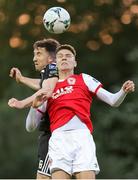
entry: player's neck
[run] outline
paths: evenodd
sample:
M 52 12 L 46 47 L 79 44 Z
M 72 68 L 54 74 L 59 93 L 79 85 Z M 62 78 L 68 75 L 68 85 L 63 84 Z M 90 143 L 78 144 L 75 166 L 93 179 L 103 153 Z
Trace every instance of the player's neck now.
M 59 79 L 62 80 L 68 78 L 69 76 L 74 74 L 74 71 L 61 71 L 63 72 L 59 72 Z

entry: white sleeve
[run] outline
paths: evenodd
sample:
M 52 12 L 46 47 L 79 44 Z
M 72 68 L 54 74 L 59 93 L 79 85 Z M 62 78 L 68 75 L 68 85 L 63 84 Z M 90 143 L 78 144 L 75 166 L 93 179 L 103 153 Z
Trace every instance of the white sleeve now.
M 89 90 L 90 91 L 94 93 L 95 94 L 96 94 L 98 90 L 102 85 L 98 80 L 91 76 L 87 74 L 82 73 L 82 76 L 85 83 Z
M 128 93 L 125 93 L 122 89 L 116 93 L 113 93 L 115 94 L 109 92 L 106 90 L 102 88 L 100 88 L 97 93 L 97 97 L 101 100 L 114 107 L 118 107 L 123 101 L 125 98 L 127 94 Z
M 26 130 L 29 132 L 31 132 L 35 130 L 38 126 L 40 122 L 42 117 L 43 117 L 46 110 L 46 107 L 47 103 L 45 103 L 42 105 L 37 109 L 31 107 L 26 119 Z

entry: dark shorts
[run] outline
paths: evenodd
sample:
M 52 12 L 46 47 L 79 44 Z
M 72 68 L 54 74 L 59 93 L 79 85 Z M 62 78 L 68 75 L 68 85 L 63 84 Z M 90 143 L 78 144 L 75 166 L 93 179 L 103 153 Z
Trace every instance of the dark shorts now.
M 48 144 L 51 134 L 50 132 L 42 132 L 40 136 L 39 135 L 38 146 L 38 168 L 37 172 L 44 175 L 51 176 L 50 174 L 49 163 L 48 148 Z

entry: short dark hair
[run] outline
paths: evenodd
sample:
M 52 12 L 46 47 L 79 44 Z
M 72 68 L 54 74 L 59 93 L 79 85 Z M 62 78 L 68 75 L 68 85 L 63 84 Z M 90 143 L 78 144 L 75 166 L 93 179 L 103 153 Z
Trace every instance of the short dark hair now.
M 33 46 L 34 49 L 39 47 L 44 48 L 49 52 L 56 52 L 57 47 L 61 44 L 56 40 L 51 38 L 49 38 L 47 39 L 40 40 L 35 42 Z
M 74 54 L 75 57 L 76 55 L 76 51 L 74 47 L 68 44 L 62 44 L 64 45 L 59 45 L 56 50 L 56 55 L 60 50 L 65 49 L 66 49 L 70 51 Z
M 50 38 L 46 39 L 44 39 L 37 41 L 33 44 L 33 48 L 36 49 L 40 47 L 41 48 L 45 48 L 45 50 L 49 52 L 49 53 L 53 59 L 54 60 L 55 60 L 56 50 L 60 44 L 57 40 Z

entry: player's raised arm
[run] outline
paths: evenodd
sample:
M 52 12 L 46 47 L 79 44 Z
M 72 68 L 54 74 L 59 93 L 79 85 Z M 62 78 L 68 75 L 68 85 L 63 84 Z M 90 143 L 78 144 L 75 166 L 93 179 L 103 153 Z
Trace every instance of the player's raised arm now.
M 46 97 L 47 95 L 46 99 L 50 98 L 52 95 L 54 89 L 58 80 L 58 78 L 56 77 L 52 77 L 54 78 L 50 78 L 48 79 L 43 81 L 42 88 L 42 89 L 46 91 Z
M 19 99 L 13 98 L 9 99 L 8 104 L 10 107 L 20 109 L 26 108 L 32 106 L 32 103 L 34 107 L 38 107 L 39 106 L 46 100 L 51 97 L 56 84 L 58 79 L 57 77 L 53 77 L 51 78 L 50 78 L 46 80 L 44 80 L 43 84 L 43 88 L 42 88 L 35 93 L 33 95 L 22 100 L 17 100 Z M 40 98 L 38 103 L 38 99 L 36 100 L 35 99 L 37 96 L 41 96 L 42 94 L 42 96 L 41 100 L 42 99 L 40 102 Z M 33 103 L 34 99 L 36 101 Z
M 121 87 L 120 91 L 119 91 L 116 93 L 112 93 L 108 91 L 103 88 L 102 89 L 102 84 L 96 79 L 91 76 L 86 74 L 82 74 L 84 81 L 87 86 L 90 92 L 91 91 L 93 94 L 97 95 L 98 98 L 108 104 L 112 106 L 117 107 L 122 103 L 125 98 L 127 94 L 127 93 L 132 92 L 134 92 L 135 88 L 135 86 L 134 82 L 129 80 L 123 83 L 122 87 Z
M 119 92 L 118 90 L 118 92 L 114 94 L 109 92 L 106 90 L 102 88 L 99 89 L 97 93 L 97 97 L 101 100 L 114 107 L 118 107 L 123 101 L 128 93 L 133 92 L 134 92 L 135 88 L 135 85 L 133 81 L 132 81 L 129 80 L 125 82 L 122 86 L 120 90 Z
M 33 106 L 32 105 L 32 103 L 36 97 L 41 95 L 42 93 L 44 97 L 44 102 L 47 98 L 48 100 L 47 95 L 47 91 L 46 93 L 45 89 L 40 89 L 40 90 L 33 94 L 33 95 L 22 100 L 17 100 L 19 99 L 13 98 L 9 99 L 8 104 L 10 107 L 14 108 L 21 109 L 29 107 Z M 41 105 L 43 103 L 42 101 Z
M 15 79 L 17 83 L 21 83 L 35 90 L 39 90 L 40 88 L 40 79 L 36 79 L 30 78 L 23 76 L 21 72 L 18 68 L 14 67 L 12 68 L 11 69 L 9 75 L 11 77 Z
M 43 94 L 43 99 L 46 100 L 51 97 L 54 89 L 58 80 L 58 72 L 55 63 L 50 63 L 52 64 L 48 64 L 45 69 L 44 67 L 44 72 L 42 80 L 38 82 L 39 86 L 42 86 L 42 88 L 40 89 L 35 93 L 33 95 L 22 100 L 19 100 L 15 98 L 11 98 L 8 102 L 8 105 L 13 108 L 16 108 L 21 109 L 26 108 L 32 106 L 32 102 L 36 107 L 36 103 L 33 103 L 34 99 L 35 101 L 36 96 L 41 96 L 39 95 Z M 35 83 L 34 81 L 29 78 L 22 78 L 23 76 L 22 77 L 21 73 L 18 68 L 13 68 L 10 73 L 11 78 L 12 77 L 15 76 L 16 78 L 21 80 L 24 79 L 24 82 L 29 83 L 29 81 L 33 83 L 31 84 Z M 13 74 L 15 74 L 14 71 L 17 72 L 17 77 Z M 42 102 L 44 101 L 39 101 L 40 104 L 44 103 Z M 38 107 L 38 101 L 37 103 L 37 107 Z

